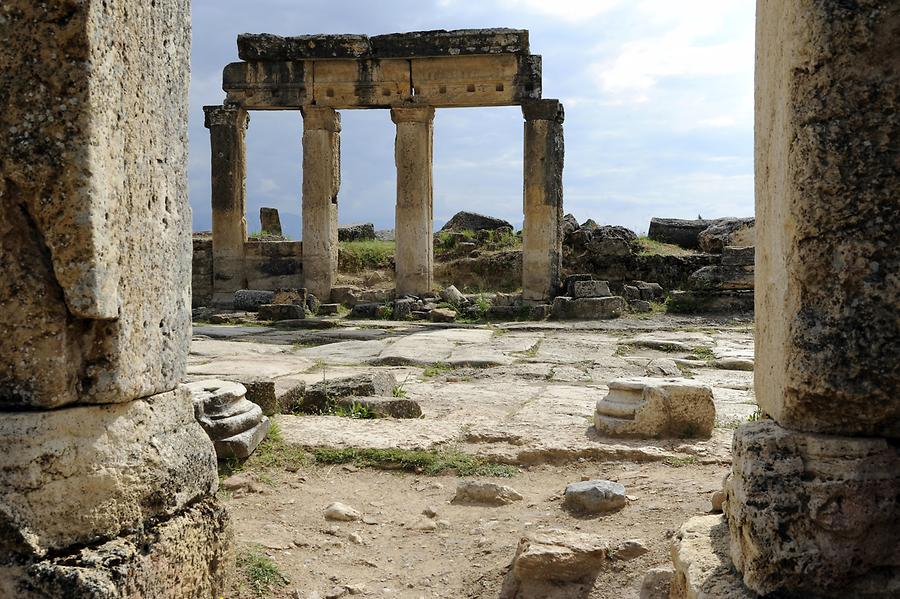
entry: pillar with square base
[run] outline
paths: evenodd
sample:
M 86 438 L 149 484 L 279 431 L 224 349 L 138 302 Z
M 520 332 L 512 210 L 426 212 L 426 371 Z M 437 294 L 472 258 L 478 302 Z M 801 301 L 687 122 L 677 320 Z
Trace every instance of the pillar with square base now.
M 563 130 L 564 110 L 559 100 L 538 100 L 523 104 L 522 109 L 525 120 L 524 153 L 524 214 L 523 237 L 523 300 L 533 302 L 545 302 L 553 297 L 558 289 L 562 262 L 562 234 L 563 200 L 562 176 L 564 159 L 564 145 Z
M 247 111 L 239 107 L 226 105 L 222 106 L 204 106 L 205 125 L 210 131 L 211 153 L 211 198 L 212 220 L 213 284 L 213 305 L 231 307 L 234 292 L 246 287 L 244 268 L 244 244 L 247 240 L 246 207 L 246 146 L 245 139 L 249 118 Z
M 326 107 L 304 107 L 302 111 L 303 119 L 302 245 L 302 253 L 304 284 L 308 291 L 323 301 L 328 301 L 337 271 L 338 251 L 338 194 L 340 186 L 340 115 L 334 109 Z
M 398 296 L 409 295 L 420 295 L 431 291 L 433 284 L 433 131 L 434 107 L 396 107 L 391 109 L 391 117 L 397 128 L 395 146 L 395 160 L 397 172 L 397 193 L 395 235 L 396 292 Z

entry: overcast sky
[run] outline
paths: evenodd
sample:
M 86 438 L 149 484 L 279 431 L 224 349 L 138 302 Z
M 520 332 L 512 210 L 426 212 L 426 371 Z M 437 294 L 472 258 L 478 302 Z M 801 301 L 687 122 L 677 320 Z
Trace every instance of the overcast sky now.
M 754 2 L 745 0 L 366 0 L 194 0 L 190 138 L 189 186 L 195 230 L 210 229 L 209 136 L 203 125 L 202 105 L 222 103 L 221 76 L 223 65 L 237 60 L 236 35 L 242 32 L 267 32 L 285 35 L 320 33 L 384 33 L 415 30 L 502 27 L 530 29 L 531 53 L 543 55 L 543 97 L 561 99 L 565 106 L 565 211 L 603 223 L 621 224 L 645 233 L 651 216 L 692 218 L 753 215 L 752 158 Z M 522 120 L 520 108 L 439 109 L 435 118 L 434 179 L 435 223 L 438 227 L 460 209 L 500 216 L 520 227 L 522 219 Z M 373 222 L 377 228 L 393 228 L 395 192 L 393 156 L 394 127 L 386 110 L 342 111 L 342 184 L 339 196 L 340 223 Z M 297 239 L 300 231 L 301 145 L 302 122 L 298 112 L 252 112 L 248 135 L 248 229 L 259 229 L 258 212 L 261 205 L 279 208 L 286 233 Z

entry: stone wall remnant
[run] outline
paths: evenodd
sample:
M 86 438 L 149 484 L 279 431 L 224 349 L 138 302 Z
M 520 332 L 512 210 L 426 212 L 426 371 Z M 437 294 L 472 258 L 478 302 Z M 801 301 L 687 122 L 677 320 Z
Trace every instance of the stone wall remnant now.
M 264 207 L 260 207 L 260 218 L 261 232 L 273 236 L 282 236 L 282 230 L 280 218 L 278 210 L 276 208 Z

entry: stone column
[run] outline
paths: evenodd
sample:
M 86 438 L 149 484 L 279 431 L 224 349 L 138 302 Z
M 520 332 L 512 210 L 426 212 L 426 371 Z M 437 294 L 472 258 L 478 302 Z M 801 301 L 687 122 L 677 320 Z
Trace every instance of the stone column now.
M 391 109 L 391 117 L 397 128 L 395 143 L 395 161 L 397 172 L 397 196 L 395 229 L 396 251 L 395 256 L 397 296 L 409 295 L 420 295 L 431 291 L 433 284 L 433 178 L 432 173 L 433 151 L 433 123 L 435 111 L 433 107 L 396 107 Z
M 49 597 L 212 597 L 223 593 L 231 544 L 228 515 L 214 497 L 217 486 L 216 461 L 211 442 L 195 420 L 190 395 L 179 383 L 184 374 L 190 338 L 191 224 L 186 182 L 190 23 L 190 2 L 181 0 L 55 3 L 9 0 L 0 7 L 0 64 L 1 131 L 10 132 L 0 147 L 2 211 L 0 221 L 0 441 L 0 596 L 33 599 Z
M 247 111 L 239 107 L 227 106 L 204 106 L 205 126 L 210 130 L 212 191 L 211 195 L 213 247 L 213 303 L 217 306 L 231 307 L 234 292 L 247 286 L 244 272 L 244 244 L 247 240 L 246 209 L 246 151 L 245 136 L 249 118 Z
M 564 113 L 562 105 L 556 100 L 540 100 L 523 104 L 522 109 L 525 120 L 524 133 L 524 214 L 523 237 L 523 300 L 533 302 L 548 302 L 558 290 L 562 260 L 562 238 L 563 198 L 562 176 L 564 159 L 564 147 L 563 128 Z
M 722 582 L 692 580 L 685 552 L 673 552 L 679 571 L 675 590 L 717 588 L 719 592 L 706 597 L 770 596 L 833 598 L 855 597 L 884 598 L 900 596 L 900 275 L 900 169 L 898 165 L 900 77 L 896 32 L 900 29 L 900 4 L 890 0 L 850 3 L 827 0 L 759 0 L 757 6 L 756 83 L 756 275 L 755 393 L 764 418 L 739 428 L 734 434 L 732 472 L 725 489 L 726 549 L 737 574 L 723 573 L 753 592 L 747 595 L 721 592 Z M 721 528 L 710 520 L 709 532 Z
M 302 109 L 304 127 L 303 138 L 302 229 L 302 254 L 304 279 L 307 290 L 322 301 L 328 301 L 337 271 L 338 245 L 338 194 L 340 185 L 340 115 L 333 108 L 309 106 Z

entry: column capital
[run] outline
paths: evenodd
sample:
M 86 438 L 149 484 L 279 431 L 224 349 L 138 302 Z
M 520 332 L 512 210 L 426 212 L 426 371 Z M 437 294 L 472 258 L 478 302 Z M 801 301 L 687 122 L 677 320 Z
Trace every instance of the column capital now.
M 341 132 L 340 114 L 334 109 L 330 107 L 318 106 L 303 106 L 301 110 L 303 121 L 304 130 L 325 130 L 331 132 Z
M 205 117 L 203 125 L 207 128 L 222 126 L 240 127 L 246 129 L 249 122 L 249 113 L 244 109 L 238 106 L 230 105 L 212 105 L 203 107 Z
M 391 107 L 391 119 L 396 124 L 407 122 L 432 122 L 435 115 L 435 111 L 434 107 L 428 106 L 411 106 L 407 107 Z
M 544 99 L 540 100 L 530 101 L 522 103 L 522 109 L 523 115 L 526 121 L 541 120 L 553 121 L 562 124 L 564 120 L 564 110 L 563 106 L 559 100 L 553 99 Z

